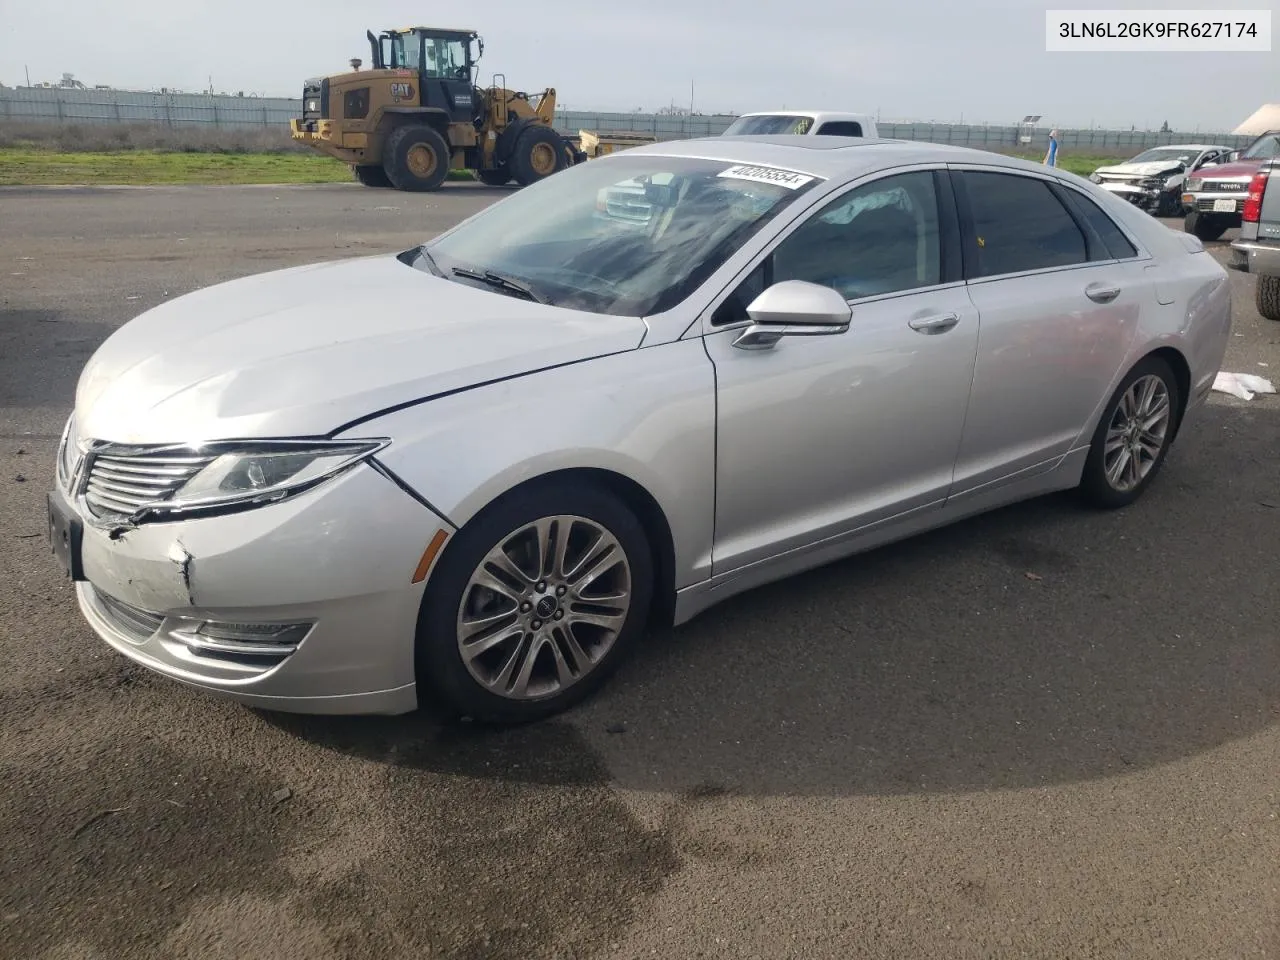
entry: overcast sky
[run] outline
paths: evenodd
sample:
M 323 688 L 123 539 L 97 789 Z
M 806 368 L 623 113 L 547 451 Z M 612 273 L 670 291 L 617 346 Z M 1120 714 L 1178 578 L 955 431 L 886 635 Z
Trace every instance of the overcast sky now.
M 1280 53 L 1046 54 L 1045 8 L 1104 8 L 1097 2 L 1013 0 L 884 0 L 854 5 L 846 0 L 652 0 L 594 5 L 591 0 L 490 0 L 472 5 L 401 0 L 255 0 L 0 0 L 0 83 L 24 84 L 26 66 L 33 82 L 56 81 L 67 71 L 86 84 L 203 91 L 212 79 L 215 89 L 297 97 L 304 77 L 343 70 L 349 57 L 370 58 L 364 31 L 424 23 L 478 29 L 487 41 L 481 79 L 504 71 L 511 86 L 531 92 L 554 85 L 562 107 L 578 110 L 650 110 L 674 103 L 688 107 L 692 83 L 694 110 L 711 113 L 804 106 L 866 111 L 890 119 L 1010 123 L 1029 113 L 1043 114 L 1045 124 L 1156 127 L 1166 120 L 1177 130 L 1230 131 L 1263 103 L 1280 101 Z M 1111 6 L 1149 9 L 1194 8 L 1196 3 L 1117 1 Z M 1268 8 L 1277 0 L 1235 0 L 1234 8 Z M 1223 0 L 1201 0 L 1200 7 L 1224 5 Z

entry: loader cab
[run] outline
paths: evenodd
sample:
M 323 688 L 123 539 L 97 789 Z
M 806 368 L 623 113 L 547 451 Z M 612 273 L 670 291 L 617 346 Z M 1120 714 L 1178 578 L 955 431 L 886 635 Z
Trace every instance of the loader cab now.
M 477 106 L 474 83 L 476 63 L 483 52 L 483 41 L 475 31 L 415 27 L 399 30 L 385 31 L 377 37 L 368 33 L 375 67 L 397 71 L 411 71 L 417 74 L 421 100 L 416 103 L 406 84 L 393 85 L 393 94 L 400 92 L 406 95 L 406 104 L 439 109 L 447 113 L 452 123 L 472 122 Z

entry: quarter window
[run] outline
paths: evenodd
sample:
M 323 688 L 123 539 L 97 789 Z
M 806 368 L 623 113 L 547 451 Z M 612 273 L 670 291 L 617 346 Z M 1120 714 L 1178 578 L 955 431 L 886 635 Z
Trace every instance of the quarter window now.
M 977 249 L 977 269 L 970 272 L 975 278 L 1088 263 L 1086 238 L 1074 219 L 1045 182 L 1032 177 L 1000 173 L 966 172 L 963 177 L 971 211 Z
M 1127 237 L 1107 214 L 1093 201 L 1074 190 L 1064 189 L 1063 191 L 1079 216 L 1088 223 L 1097 234 L 1105 246 L 1107 255 L 1113 259 L 1127 259 L 1137 256 L 1137 250 Z

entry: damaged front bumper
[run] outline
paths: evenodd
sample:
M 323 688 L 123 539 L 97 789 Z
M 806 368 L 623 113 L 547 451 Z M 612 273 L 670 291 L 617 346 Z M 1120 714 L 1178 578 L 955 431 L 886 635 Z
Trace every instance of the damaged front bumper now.
M 1097 184 L 1103 189 L 1148 212 L 1155 210 L 1159 205 L 1161 196 L 1166 192 L 1162 187 L 1146 187 L 1124 182 L 1104 182 Z
M 149 669 L 190 686 L 265 709 L 309 713 L 402 713 L 416 709 L 414 650 L 417 616 L 424 584 L 412 582 L 425 548 L 440 529 L 452 534 L 452 527 L 367 464 L 314 489 L 275 504 L 237 513 L 179 521 L 146 523 L 122 530 L 89 523 L 60 490 L 50 493 L 50 532 L 55 554 L 75 582 L 80 610 L 94 631 L 117 651 Z

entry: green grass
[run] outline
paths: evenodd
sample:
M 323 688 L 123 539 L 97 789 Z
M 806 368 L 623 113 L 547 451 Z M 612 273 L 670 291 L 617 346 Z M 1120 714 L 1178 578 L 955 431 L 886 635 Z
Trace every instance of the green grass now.
M 1099 167 L 1124 162 L 1128 157 L 1089 155 L 1079 155 L 1064 153 L 1060 150 L 1057 160 L 1057 166 L 1075 174 L 1086 177 Z M 1035 154 L 1021 153 L 1011 154 L 1037 163 L 1042 163 L 1046 152 L 1040 152 Z
M 136 185 L 173 184 L 303 184 L 351 182 L 353 177 L 347 165 L 318 153 L 295 151 L 273 152 L 215 153 L 133 149 L 117 151 L 65 151 L 26 146 L 0 147 L 0 186 L 26 185 L 115 184 Z M 1059 167 L 1086 177 L 1099 166 L 1119 162 L 1125 158 L 1068 154 L 1059 154 Z M 1043 154 L 1018 153 L 1013 154 L 1038 163 L 1043 160 Z M 457 170 L 450 175 L 451 180 L 472 180 L 471 174 Z
M 269 184 L 304 184 L 353 182 L 351 170 L 346 164 L 319 154 L 295 152 L 279 153 L 194 153 L 135 150 L 112 152 L 65 152 L 34 148 L 0 148 L 0 186 L 44 185 Z M 450 179 L 472 180 L 471 174 L 459 171 L 451 173 Z

